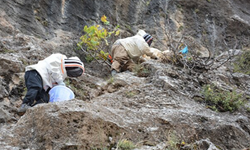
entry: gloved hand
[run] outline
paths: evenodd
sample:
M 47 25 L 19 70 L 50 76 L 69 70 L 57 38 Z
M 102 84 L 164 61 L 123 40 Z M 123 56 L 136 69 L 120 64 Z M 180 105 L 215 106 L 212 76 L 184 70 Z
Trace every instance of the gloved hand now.
M 158 57 L 156 56 L 152 59 L 158 60 Z
M 153 55 L 152 54 L 151 59 L 153 59 L 157 60 L 159 58 L 155 55 Z
M 57 84 L 62 86 L 66 86 L 64 82 L 63 81 L 59 81 L 58 83 L 57 81 Z
M 142 63 L 146 61 L 146 59 L 142 57 L 140 57 L 138 61 L 140 63 Z

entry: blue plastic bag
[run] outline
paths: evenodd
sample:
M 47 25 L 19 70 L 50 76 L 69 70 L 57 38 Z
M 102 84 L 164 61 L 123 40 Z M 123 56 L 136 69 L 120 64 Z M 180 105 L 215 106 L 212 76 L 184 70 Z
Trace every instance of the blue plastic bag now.
M 186 46 L 185 48 L 179 51 L 179 52 L 183 54 L 187 54 L 188 52 L 188 47 Z

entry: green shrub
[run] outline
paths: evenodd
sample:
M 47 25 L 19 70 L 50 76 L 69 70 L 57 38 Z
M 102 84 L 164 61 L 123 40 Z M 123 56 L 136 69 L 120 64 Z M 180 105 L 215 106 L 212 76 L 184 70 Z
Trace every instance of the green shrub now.
M 81 49 L 86 55 L 86 59 L 89 63 L 90 62 L 95 59 L 96 60 L 102 60 L 106 61 L 108 58 L 109 53 L 107 47 L 109 44 L 108 39 L 113 37 L 113 38 L 119 35 L 120 34 L 120 30 L 118 30 L 119 26 L 118 24 L 113 30 L 109 32 L 108 29 L 105 28 L 100 25 L 94 25 L 87 27 L 89 26 L 85 25 L 83 30 L 84 32 L 84 36 L 83 34 L 80 38 L 81 41 L 77 43 L 78 49 Z M 108 22 L 107 19 L 105 15 L 104 14 L 101 18 L 101 22 L 106 26 L 110 25 L 109 24 L 109 20 Z
M 237 110 L 246 103 L 242 94 L 237 94 L 235 90 L 231 91 L 224 91 L 221 89 L 213 85 L 207 85 L 203 86 L 202 94 L 203 94 L 205 102 L 211 110 L 223 112 L 228 111 L 233 112 Z
M 243 73 L 249 75 L 250 75 L 250 50 L 247 50 L 243 52 L 243 54 L 237 57 L 236 56 L 236 60 L 234 64 L 234 72 L 238 72 Z
M 123 150 L 131 150 L 135 148 L 135 146 L 133 142 L 125 139 L 124 139 L 118 142 L 118 149 Z

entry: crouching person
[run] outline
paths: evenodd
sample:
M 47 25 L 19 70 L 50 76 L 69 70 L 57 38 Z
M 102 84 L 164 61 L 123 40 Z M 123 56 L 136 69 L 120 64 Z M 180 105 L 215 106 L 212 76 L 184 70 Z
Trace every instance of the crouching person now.
M 64 55 L 59 53 L 55 54 L 53 54 L 43 60 L 40 61 L 36 64 L 28 66 L 25 69 L 25 83 L 27 90 L 27 92 L 24 98 L 21 106 L 18 111 L 18 112 L 22 113 L 24 112 L 29 108 L 37 104 L 42 103 L 48 103 L 49 101 L 49 95 L 48 93 L 50 89 L 57 85 L 61 85 L 65 86 L 64 80 L 67 76 L 70 77 L 77 77 L 81 76 L 84 72 L 84 65 L 78 57 L 72 57 L 68 58 Z
M 145 32 L 144 30 L 139 30 L 137 34 L 135 36 L 129 37 L 123 39 L 119 39 L 113 44 L 111 49 L 111 53 L 113 60 L 113 62 L 111 68 L 111 73 L 113 77 L 116 73 L 128 70 L 132 71 L 133 68 L 136 62 L 138 62 L 141 56 L 145 54 L 151 57 L 152 58 L 157 58 L 150 49 L 150 46 L 153 40 L 153 37 Z

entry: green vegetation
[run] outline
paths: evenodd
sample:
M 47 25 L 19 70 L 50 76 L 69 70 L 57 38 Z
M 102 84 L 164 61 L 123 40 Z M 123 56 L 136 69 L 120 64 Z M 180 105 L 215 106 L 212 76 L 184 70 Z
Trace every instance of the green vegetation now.
M 250 75 L 250 50 L 247 50 L 243 52 L 243 54 L 237 57 L 236 56 L 236 60 L 233 66 L 234 66 L 234 72 L 238 72 L 243 73 L 249 75 Z
M 25 96 L 27 92 L 27 88 L 25 87 L 24 87 L 22 92 L 21 95 L 24 96 Z
M 183 31 L 184 26 L 183 28 L 182 24 L 178 29 L 178 33 L 179 32 Z
M 168 134 L 167 149 L 168 150 L 177 150 L 180 148 L 177 146 L 179 142 L 177 135 L 176 137 L 176 134 L 175 134 L 171 132 L 171 133 Z
M 14 53 L 15 51 L 11 49 L 9 49 L 3 48 L 3 53 Z
M 30 65 L 29 64 L 29 62 L 24 58 L 20 58 L 20 60 L 24 66 Z
M 167 140 L 167 146 L 166 150 L 178 150 L 182 148 L 180 147 L 183 147 L 186 143 L 184 141 L 180 140 L 180 138 L 178 137 L 176 132 L 175 131 L 171 131 L 168 133 Z
M 101 27 L 101 25 L 93 25 L 88 27 L 87 24 L 84 28 L 84 30 L 85 34 L 82 36 L 80 38 L 81 41 L 77 44 L 78 48 L 82 50 L 86 55 L 86 59 L 89 63 L 90 62 L 93 60 L 102 60 L 106 61 L 108 57 L 109 54 L 107 48 L 105 51 L 105 46 L 107 46 L 109 45 L 108 40 L 110 38 L 114 35 L 114 36 L 118 36 L 120 33 L 119 29 L 118 31 L 119 26 L 116 26 L 112 31 L 108 32 L 109 31 L 105 28 Z M 107 21 L 107 19 L 105 15 L 100 18 L 104 25 L 109 25 L 109 21 Z M 85 47 L 86 49 L 86 50 L 84 49 Z
M 126 139 L 122 139 L 124 140 L 120 140 L 118 143 L 118 149 L 121 150 L 131 150 L 135 148 L 135 144 L 133 142 Z
M 109 85 L 114 83 L 115 79 L 114 81 L 114 77 L 110 77 L 107 81 L 107 82 Z
M 214 85 L 207 85 L 203 86 L 203 89 L 201 93 L 203 94 L 205 103 L 207 104 L 209 108 L 215 111 L 223 112 L 228 111 L 233 112 L 237 110 L 242 106 L 244 106 L 245 102 L 245 100 L 242 94 L 237 94 L 235 90 L 231 91 L 225 91 L 219 88 Z
M 131 26 L 126 24 L 125 25 L 124 24 L 125 28 L 129 30 L 130 31 L 132 31 Z
M 150 74 L 150 70 L 146 68 L 141 64 L 135 64 L 132 70 L 137 76 L 142 77 L 146 77 Z
M 134 97 L 134 96 L 139 94 L 141 92 L 138 90 L 132 90 L 130 91 L 129 91 L 125 93 L 126 95 L 126 97 L 130 98 Z
M 35 19 L 41 23 L 43 25 L 47 27 L 48 26 L 48 22 L 44 19 L 40 18 L 42 17 L 36 16 L 35 15 Z
M 179 4 L 176 4 L 177 8 L 181 9 L 183 7 Z
M 101 148 L 97 148 L 94 147 L 90 149 L 93 150 L 110 150 L 110 148 L 105 147 Z
M 250 113 L 250 107 L 246 107 L 246 111 Z
M 89 62 L 89 63 L 93 61 L 94 59 L 91 55 L 87 54 L 85 57 L 86 61 Z
M 150 4 L 151 0 L 148 0 L 146 3 L 147 6 Z
M 67 87 L 69 87 L 73 86 L 74 88 L 74 86 L 70 84 L 70 80 L 68 78 L 64 80 L 64 84 L 65 83 Z
M 81 88 L 80 85 L 78 88 L 77 85 L 74 83 L 72 83 L 72 80 L 68 78 L 64 80 L 65 83 L 67 87 L 68 87 L 74 92 L 76 97 L 79 99 L 85 100 L 88 95 L 89 95 L 88 91 Z

